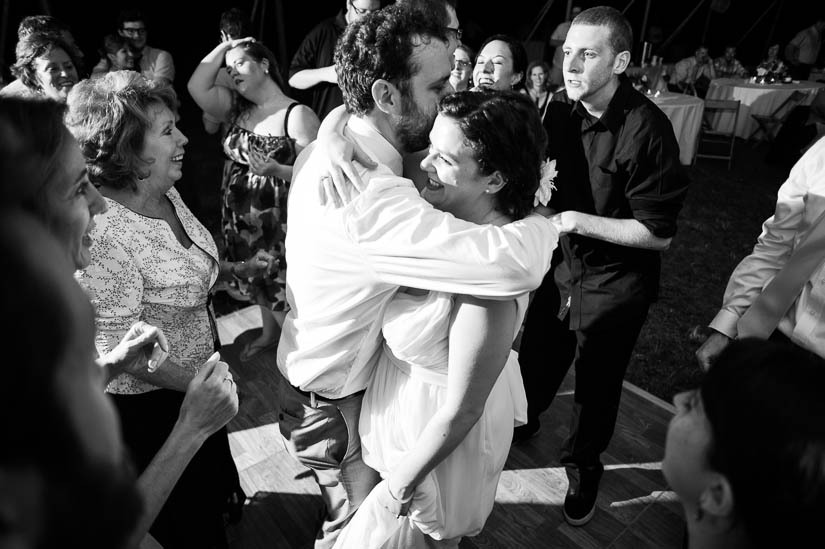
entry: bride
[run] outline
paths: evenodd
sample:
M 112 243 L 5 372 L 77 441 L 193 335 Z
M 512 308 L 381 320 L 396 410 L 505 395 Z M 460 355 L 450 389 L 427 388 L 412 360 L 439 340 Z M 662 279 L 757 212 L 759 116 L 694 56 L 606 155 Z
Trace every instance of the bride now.
M 478 535 L 492 509 L 498 481 L 509 451 L 514 424 L 526 420 L 526 399 L 516 359 L 508 357 L 528 302 L 527 294 L 510 301 L 487 301 L 468 296 L 404 289 L 391 301 L 383 317 L 384 346 L 381 358 L 364 398 L 359 427 L 364 462 L 379 472 L 384 480 L 373 489 L 338 539 L 335 548 L 422 547 L 457 547 L 461 537 Z M 469 222 L 503 225 L 528 215 L 533 209 L 547 140 L 536 108 L 527 97 L 515 92 L 485 91 L 453 93 L 442 100 L 430 137 L 432 145 L 420 166 L 428 176 L 420 194 L 434 206 Z

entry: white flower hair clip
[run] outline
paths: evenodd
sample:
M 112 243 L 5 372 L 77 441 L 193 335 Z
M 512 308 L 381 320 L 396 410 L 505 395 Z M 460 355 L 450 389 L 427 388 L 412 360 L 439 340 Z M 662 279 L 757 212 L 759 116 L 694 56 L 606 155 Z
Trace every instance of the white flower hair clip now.
M 556 169 L 556 159 L 546 159 L 541 166 L 539 187 L 535 194 L 534 207 L 540 205 L 547 206 L 551 198 L 553 190 L 556 190 L 555 183 L 555 179 L 558 173 Z

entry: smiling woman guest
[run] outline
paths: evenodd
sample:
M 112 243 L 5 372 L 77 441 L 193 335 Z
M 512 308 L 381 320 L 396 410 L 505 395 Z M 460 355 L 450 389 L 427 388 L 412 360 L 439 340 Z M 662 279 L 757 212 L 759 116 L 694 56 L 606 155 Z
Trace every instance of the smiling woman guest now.
M 227 160 L 224 168 L 222 188 L 222 222 L 226 256 L 232 260 L 245 260 L 261 249 L 277 258 L 280 268 L 279 277 L 264 275 L 251 278 L 239 277 L 236 283 L 261 307 L 262 329 L 259 337 L 247 343 L 240 355 L 241 360 L 248 360 L 276 345 L 280 331 L 273 310 L 282 321 L 285 311 L 284 279 L 285 275 L 284 245 L 286 222 L 286 201 L 288 185 L 292 178 L 292 166 L 298 153 L 316 137 L 320 122 L 314 112 L 286 95 L 284 82 L 274 56 L 268 48 L 250 38 L 223 41 L 203 59 L 190 78 L 188 88 L 192 97 L 206 114 L 230 125 L 223 143 Z M 215 84 L 223 60 L 234 85 L 233 90 Z
M 16 48 L 16 62 L 11 68 L 11 72 L 25 87 L 31 96 L 39 96 L 65 103 L 69 92 L 78 81 L 78 71 L 81 65 L 81 59 L 76 48 L 61 36 L 50 33 L 34 33 L 19 39 Z
M 511 36 L 503 34 L 498 34 L 490 37 L 483 43 L 477 56 L 473 73 L 473 81 L 477 88 L 489 88 L 501 90 L 521 90 L 527 66 L 527 56 L 523 43 Z
M 220 262 L 213 237 L 184 204 L 173 184 L 182 177 L 182 166 L 187 138 L 177 129 L 172 109 L 177 99 L 169 86 L 152 84 L 135 71 L 118 71 L 79 83 L 69 96 L 66 123 L 81 147 L 90 179 L 102 193 L 107 209 L 97 214 L 97 224 L 91 232 L 91 261 L 78 278 L 92 295 L 98 329 L 96 344 L 101 355 L 109 351 L 134 322 L 141 320 L 162 329 L 168 338 L 170 355 L 163 367 L 150 376 L 144 373 L 120 374 L 107 387 L 120 413 L 124 437 L 139 470 L 145 469 L 175 425 L 187 386 L 216 348 L 217 337 L 213 316 L 207 300 L 210 288 L 219 277 L 251 276 L 267 268 L 270 257 L 262 253 L 245 265 Z M 226 544 L 222 512 L 237 509 L 244 501 L 224 428 L 207 439 L 183 474 L 150 530 L 164 547 L 207 547 Z
M 549 80 L 550 70 L 549 65 L 542 61 L 532 61 L 527 69 L 527 76 L 524 92 L 531 98 L 538 109 L 543 119 L 552 96 L 552 85 Z
M 121 70 L 136 70 L 135 54 L 130 50 L 128 42 L 123 36 L 116 34 L 109 34 L 104 37 L 103 46 L 100 50 L 101 60 L 92 72 L 92 77 L 100 76 L 109 72 Z

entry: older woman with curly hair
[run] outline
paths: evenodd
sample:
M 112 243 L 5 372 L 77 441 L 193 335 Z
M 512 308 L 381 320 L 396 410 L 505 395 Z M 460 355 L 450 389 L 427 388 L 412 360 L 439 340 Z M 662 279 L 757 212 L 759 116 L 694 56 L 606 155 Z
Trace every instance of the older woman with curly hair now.
M 78 73 L 81 67 L 81 57 L 77 48 L 60 35 L 49 33 L 35 33 L 19 38 L 16 48 L 16 61 L 11 68 L 12 74 L 19 79 L 25 88 L 27 96 L 39 96 L 61 102 L 65 102 L 69 92 L 79 79 Z M 0 91 L 0 95 L 19 94 L 19 92 Z
M 142 320 L 163 330 L 169 342 L 169 356 L 163 368 L 151 375 L 123 373 L 106 386 L 120 413 L 124 438 L 140 471 L 147 466 L 174 426 L 189 383 L 216 349 L 217 335 L 208 300 L 209 290 L 219 277 L 228 278 L 233 274 L 251 276 L 267 268 L 272 257 L 260 254 L 247 264 L 220 262 L 213 237 L 185 205 L 173 184 L 180 179 L 187 138 L 176 128 L 173 110 L 177 100 L 171 87 L 155 85 L 133 71 L 118 71 L 79 83 L 69 96 L 66 124 L 79 143 L 86 162 L 89 177 L 103 195 L 107 210 L 98 214 L 96 225 L 89 235 L 92 243 L 90 264 L 80 274 L 79 281 L 90 291 L 96 311 L 98 352 L 105 354 L 134 322 Z M 237 472 L 229 450 L 226 429 L 221 429 L 206 441 L 186 469 L 150 530 L 165 548 L 226 546 L 222 513 L 230 500 L 237 506 L 243 503 Z

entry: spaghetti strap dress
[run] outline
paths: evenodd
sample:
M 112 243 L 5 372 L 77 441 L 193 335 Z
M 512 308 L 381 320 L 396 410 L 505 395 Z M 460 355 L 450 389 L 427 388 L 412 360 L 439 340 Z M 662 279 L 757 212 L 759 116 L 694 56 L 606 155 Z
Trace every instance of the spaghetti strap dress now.
M 261 275 L 251 279 L 237 281 L 239 288 L 243 293 L 253 296 L 263 295 L 272 310 L 285 310 L 284 279 L 286 265 L 284 251 L 286 228 L 286 206 L 288 182 L 278 177 L 256 175 L 250 172 L 249 153 L 255 151 L 282 164 L 292 165 L 296 157 L 296 141 L 288 134 L 288 119 L 293 108 L 300 103 L 294 102 L 287 107 L 283 127 L 283 135 L 273 136 L 257 134 L 242 127 L 233 121 L 223 141 L 223 148 L 227 159 L 224 166 L 222 182 L 222 230 L 225 247 L 222 258 L 231 261 L 247 261 L 259 250 L 264 250 L 280 260 L 280 269 L 277 278 Z

